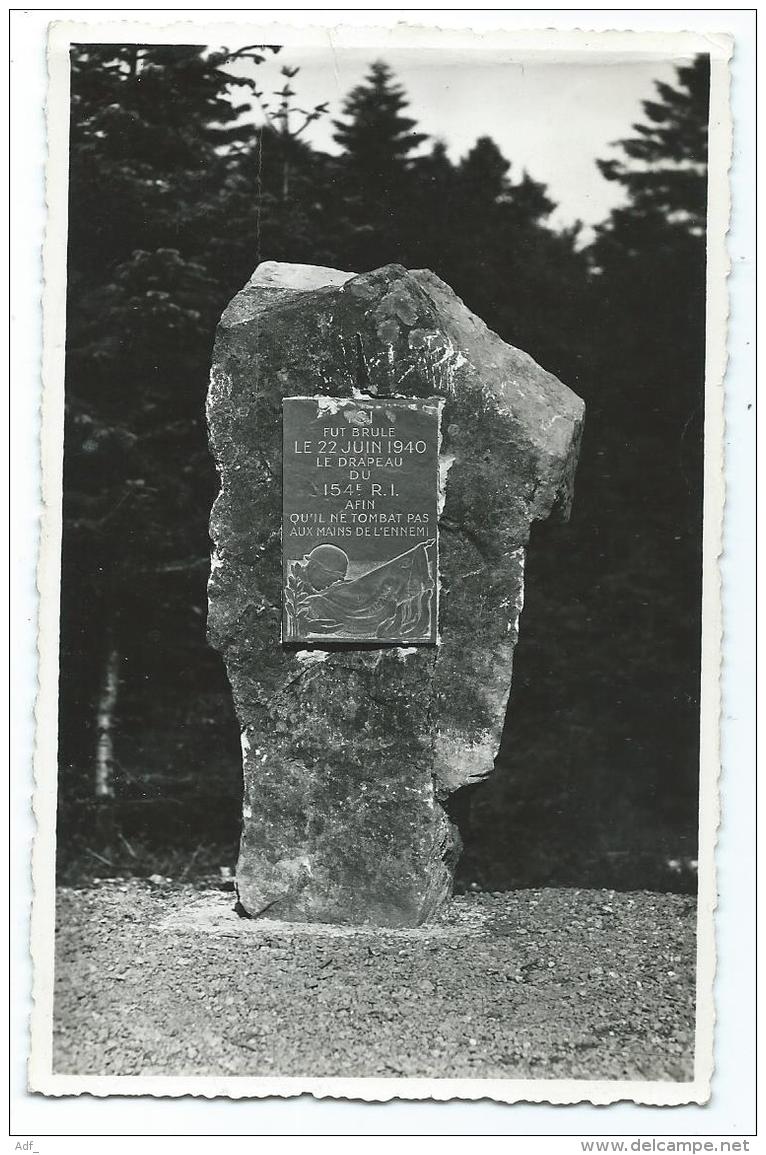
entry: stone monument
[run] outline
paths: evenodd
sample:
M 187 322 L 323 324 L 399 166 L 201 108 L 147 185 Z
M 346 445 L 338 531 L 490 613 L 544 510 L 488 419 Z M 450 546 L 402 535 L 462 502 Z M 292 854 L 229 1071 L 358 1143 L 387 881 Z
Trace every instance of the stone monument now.
M 224 656 L 241 730 L 244 783 L 243 825 L 236 883 L 246 913 L 292 920 L 411 926 L 436 918 L 450 896 L 460 839 L 441 805 L 450 793 L 491 773 L 504 723 L 522 600 L 525 551 L 533 521 L 569 514 L 584 408 L 580 399 L 527 355 L 494 335 L 434 274 L 393 265 L 360 276 L 323 268 L 265 262 L 223 313 L 216 340 L 207 409 L 209 434 L 222 485 L 211 515 L 213 554 L 209 587 L 209 640 Z

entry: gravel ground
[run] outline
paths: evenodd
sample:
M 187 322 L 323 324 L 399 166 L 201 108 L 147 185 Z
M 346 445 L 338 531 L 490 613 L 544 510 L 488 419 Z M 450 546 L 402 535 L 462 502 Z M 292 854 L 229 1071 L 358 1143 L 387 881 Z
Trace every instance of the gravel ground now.
M 54 1029 L 54 1073 L 84 1075 L 278 1075 L 282 1076 L 645 1079 L 692 1080 L 693 1070 L 695 908 L 692 898 L 674 895 L 552 889 L 457 897 L 445 922 L 411 931 L 309 926 L 237 918 L 233 893 L 187 885 L 114 880 L 83 890 L 59 891 Z

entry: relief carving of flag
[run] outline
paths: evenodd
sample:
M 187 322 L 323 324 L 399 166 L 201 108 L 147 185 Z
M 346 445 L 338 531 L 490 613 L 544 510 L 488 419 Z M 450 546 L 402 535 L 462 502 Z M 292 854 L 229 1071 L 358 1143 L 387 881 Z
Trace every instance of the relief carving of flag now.
M 432 632 L 432 617 L 435 607 L 435 540 L 420 544 L 387 562 L 350 581 L 339 581 L 323 591 L 307 598 L 305 604 L 308 610 L 305 627 L 311 632 L 331 634 L 341 631 L 352 635 L 380 638 L 429 640 Z

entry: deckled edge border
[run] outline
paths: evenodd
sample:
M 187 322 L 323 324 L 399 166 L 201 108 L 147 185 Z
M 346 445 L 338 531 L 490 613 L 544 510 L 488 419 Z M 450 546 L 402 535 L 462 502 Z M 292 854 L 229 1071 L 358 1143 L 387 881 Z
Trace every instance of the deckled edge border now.
M 37 824 L 32 863 L 33 897 L 31 940 L 33 979 L 29 1090 L 51 1096 L 128 1095 L 258 1098 L 298 1096 L 385 1102 L 395 1099 L 447 1101 L 451 1099 L 559 1104 L 632 1102 L 643 1105 L 666 1106 L 708 1102 L 713 1072 L 716 884 L 714 856 L 720 812 L 718 795 L 720 711 L 721 627 L 720 562 L 724 508 L 723 409 L 727 344 L 729 263 L 726 242 L 730 216 L 729 171 L 732 141 L 728 78 L 733 39 L 726 34 L 559 31 L 508 32 L 506 41 L 524 51 L 600 49 L 624 52 L 633 48 L 673 57 L 708 51 L 711 59 L 710 151 L 709 170 L 702 659 L 699 884 L 695 1077 L 689 1083 L 567 1080 L 361 1079 L 58 1076 L 52 1073 L 53 951 L 55 920 L 55 836 L 57 789 L 57 702 L 62 490 L 69 96 L 68 50 L 71 43 L 114 39 L 153 42 L 199 42 L 200 25 L 190 23 L 162 26 L 123 22 L 50 25 L 48 63 L 46 200 L 48 209 L 44 254 L 41 462 L 43 509 L 37 582 L 40 599 L 38 627 L 39 682 L 36 715 L 34 816 Z M 317 43 L 343 30 L 292 28 L 284 41 L 295 43 L 309 31 Z M 491 37 L 496 47 L 501 33 L 451 32 L 448 40 L 468 38 L 474 47 Z M 384 34 L 432 39 L 438 30 L 397 26 Z M 381 30 L 353 28 L 350 43 L 375 35 Z M 243 25 L 228 25 L 229 32 L 242 32 Z

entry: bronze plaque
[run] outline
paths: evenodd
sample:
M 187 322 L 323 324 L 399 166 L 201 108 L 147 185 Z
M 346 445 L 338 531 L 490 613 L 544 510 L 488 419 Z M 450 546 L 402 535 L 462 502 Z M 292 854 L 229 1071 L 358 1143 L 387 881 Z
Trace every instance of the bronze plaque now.
M 409 644 L 436 643 L 438 619 L 438 515 L 440 398 L 364 400 L 320 397 L 283 399 L 283 641 L 375 642 Z

